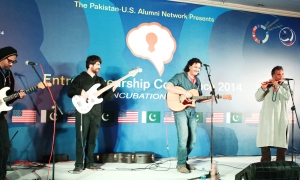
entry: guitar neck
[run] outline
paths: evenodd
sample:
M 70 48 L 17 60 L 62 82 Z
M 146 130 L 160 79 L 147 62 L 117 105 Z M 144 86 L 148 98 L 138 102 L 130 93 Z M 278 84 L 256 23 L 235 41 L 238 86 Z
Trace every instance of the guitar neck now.
M 19 97 L 19 93 L 17 93 L 19 92 L 15 93 L 4 98 L 3 99 L 4 102 L 6 102 L 14 99 Z M 24 90 L 24 91 L 26 94 L 35 90 L 39 87 L 37 86 L 33 86 L 35 87 L 32 87 L 28 89 Z
M 192 99 L 195 100 L 200 100 L 211 99 L 214 97 L 212 96 L 193 96 Z M 217 100 L 218 99 L 222 97 L 223 96 L 217 95 L 216 96 Z
M 111 84 L 109 85 L 108 85 L 105 87 L 96 92 L 95 95 L 97 97 L 102 94 L 102 93 L 106 91 L 114 86 L 115 85 Z M 130 76 L 130 74 L 127 74 L 127 75 L 117 80 L 118 81 L 120 82 L 124 80 Z

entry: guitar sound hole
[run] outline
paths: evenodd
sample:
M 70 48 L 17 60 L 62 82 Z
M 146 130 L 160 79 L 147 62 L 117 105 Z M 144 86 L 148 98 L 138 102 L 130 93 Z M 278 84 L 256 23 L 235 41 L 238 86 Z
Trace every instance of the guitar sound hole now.
M 184 100 L 182 104 L 185 105 L 192 104 L 192 101 L 190 101 Z

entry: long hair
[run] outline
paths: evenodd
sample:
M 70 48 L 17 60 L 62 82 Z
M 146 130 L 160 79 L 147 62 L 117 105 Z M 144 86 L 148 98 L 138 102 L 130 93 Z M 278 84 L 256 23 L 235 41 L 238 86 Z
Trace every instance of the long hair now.
M 195 63 L 200 63 L 200 64 L 202 68 L 202 62 L 197 58 L 193 58 L 189 60 L 184 68 L 184 72 L 188 72 L 189 71 L 189 67 L 193 65 Z
M 93 65 L 98 62 L 101 64 L 102 62 L 101 58 L 99 56 L 95 55 L 90 55 L 92 56 L 88 56 L 86 60 L 86 69 L 88 69 L 90 64 Z

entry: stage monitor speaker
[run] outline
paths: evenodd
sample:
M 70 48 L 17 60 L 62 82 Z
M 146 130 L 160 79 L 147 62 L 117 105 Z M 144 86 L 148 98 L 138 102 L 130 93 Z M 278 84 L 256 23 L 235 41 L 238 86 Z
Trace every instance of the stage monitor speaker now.
M 99 163 L 135 163 L 135 154 L 133 153 L 121 152 L 123 153 L 98 153 L 94 154 L 94 162 Z
M 55 162 L 69 161 L 69 159 L 68 155 L 64 154 L 56 154 L 55 156 L 55 160 L 54 158 Z M 48 163 L 49 161 L 50 156 L 49 155 L 45 155 L 47 156 L 44 156 L 43 162 L 44 162 Z M 52 156 L 50 162 L 52 162 L 52 158 L 53 158 Z
M 289 161 L 283 161 L 281 162 L 274 161 L 270 162 L 260 162 L 251 164 L 240 172 L 235 176 L 235 180 L 299 180 L 299 166 L 297 163 Z
M 136 158 L 136 163 L 142 164 L 145 163 L 154 163 L 155 159 L 155 154 L 153 152 L 143 151 L 138 151 L 140 152 L 135 152 Z
M 125 153 L 127 152 L 121 152 L 123 153 L 118 153 L 119 155 L 119 162 L 122 163 L 134 163 L 136 162 L 135 158 L 136 158 L 134 153 L 128 153 L 130 152 Z
M 155 158 L 155 154 L 152 152 L 147 152 L 141 151 L 139 152 L 128 152 L 110 153 L 98 153 L 94 154 L 94 162 L 99 163 L 141 163 L 139 164 L 148 163 L 154 163 Z
M 94 162 L 99 163 L 112 163 L 119 162 L 119 154 L 117 153 L 96 153 L 98 154 L 94 154 Z

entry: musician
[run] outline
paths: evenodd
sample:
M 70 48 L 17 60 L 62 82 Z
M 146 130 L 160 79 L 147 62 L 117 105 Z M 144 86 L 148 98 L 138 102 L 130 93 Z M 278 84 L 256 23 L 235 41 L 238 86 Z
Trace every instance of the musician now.
M 188 157 L 194 146 L 196 142 L 196 130 L 197 126 L 196 117 L 196 112 L 194 107 L 188 107 L 181 111 L 174 112 L 174 116 L 178 139 L 177 154 L 178 161 L 177 162 L 177 171 L 183 173 L 189 173 L 191 170 L 195 170 L 195 167 L 190 165 L 187 163 Z M 187 63 L 184 69 L 184 72 L 179 73 L 172 77 L 168 82 L 166 86 L 166 90 L 172 93 L 183 95 L 187 98 L 190 98 L 194 95 L 188 90 L 194 89 L 198 90 L 200 96 L 202 95 L 200 79 L 197 76 L 200 72 L 202 66 L 202 62 L 197 58 L 191 58 Z M 184 90 L 174 87 L 179 86 L 183 88 Z M 200 102 L 208 101 L 210 100 L 203 100 Z
M 262 107 L 260 113 L 258 129 L 257 136 L 257 147 L 261 148 L 262 157 L 261 158 L 261 162 L 266 161 L 271 161 L 270 148 L 277 148 L 276 161 L 285 161 L 285 156 L 286 150 L 288 146 L 288 117 L 286 104 L 289 99 L 290 95 L 289 88 L 287 84 L 283 82 L 284 78 L 284 69 L 280 66 L 275 66 L 271 72 L 272 78 L 269 80 L 261 83 L 261 87 L 257 91 L 255 95 L 257 101 L 259 102 L 263 101 Z
M 81 172 L 84 168 L 93 169 L 99 169 L 100 167 L 95 166 L 93 157 L 97 139 L 98 135 L 98 131 L 100 126 L 102 111 L 102 103 L 94 105 L 92 109 L 86 114 L 81 114 L 76 110 L 75 120 L 76 138 L 76 160 L 75 165 L 74 172 Z M 97 76 L 98 72 L 99 72 L 102 61 L 100 57 L 95 55 L 87 56 L 86 65 L 87 71 L 82 73 L 74 78 L 67 93 L 68 97 L 72 98 L 75 95 L 80 95 L 84 98 L 87 99 L 89 95 L 88 95 L 87 91 L 96 83 L 100 83 L 102 85 L 97 89 L 101 89 L 107 85 L 107 84 L 102 77 Z M 118 83 L 114 83 L 112 90 L 108 90 L 99 96 L 105 100 L 109 100 L 113 98 L 114 92 L 118 86 Z M 81 124 L 82 126 L 82 132 L 81 129 Z
M 6 92 L 6 96 L 14 94 L 14 85 L 15 83 L 12 71 L 10 69 L 13 65 L 13 64 L 17 63 L 17 50 L 12 47 L 8 46 L 0 49 L 0 89 L 4 88 L 5 87 L 9 87 L 10 89 Z M 5 177 L 7 172 L 6 165 L 11 146 L 10 141 L 8 129 L 8 125 L 5 117 L 7 113 L 6 111 L 2 111 L 0 110 L 1 111 L 0 116 L 0 180 L 6 179 Z M 19 98 L 24 98 L 26 94 L 23 90 L 19 90 Z M 6 103 L 7 105 L 13 103 L 16 99 L 7 102 Z M 0 101 L 1 104 L 6 102 L 1 102 Z M 1 97 L 1 99 L 3 98 L 5 97 Z

